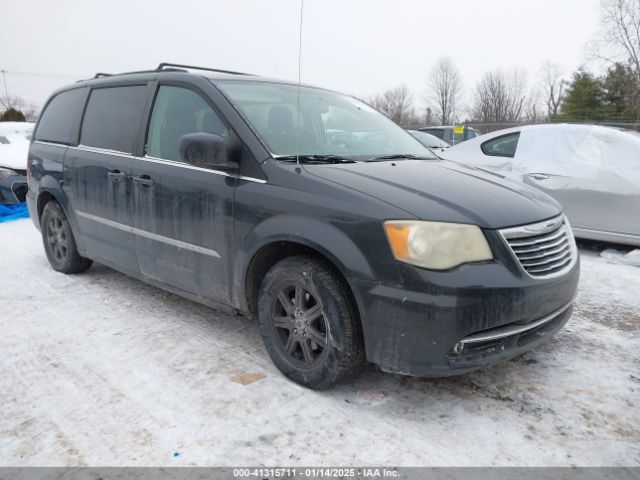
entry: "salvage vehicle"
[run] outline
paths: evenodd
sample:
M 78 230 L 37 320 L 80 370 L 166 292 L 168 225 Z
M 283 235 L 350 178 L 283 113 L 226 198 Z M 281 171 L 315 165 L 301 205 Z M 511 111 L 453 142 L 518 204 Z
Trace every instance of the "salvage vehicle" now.
M 24 202 L 27 190 L 27 179 L 26 175 L 27 159 L 31 136 L 33 130 L 34 124 L 30 122 L 0 122 L 0 204 L 15 204 Z
M 284 375 L 304 386 L 324 389 L 356 371 L 365 359 L 392 373 L 439 376 L 465 372 L 525 353 L 557 332 L 570 317 L 579 275 L 579 260 L 570 227 L 558 203 L 539 191 L 469 167 L 438 159 L 403 129 L 358 99 L 328 90 L 228 71 L 162 63 L 156 70 L 112 75 L 100 74 L 55 92 L 43 108 L 30 149 L 28 205 L 35 225 L 41 229 L 45 253 L 54 270 L 73 274 L 88 269 L 93 260 L 198 302 L 256 318 L 269 356 Z M 327 142 L 326 130 L 354 133 L 338 142 Z
M 640 219 L 637 214 L 640 209 L 640 134 L 603 126 L 576 124 L 546 124 L 523 126 L 500 130 L 468 141 L 441 153 L 442 157 L 491 171 L 532 186 L 552 196 L 561 204 L 573 227 L 574 235 L 578 238 L 624 244 L 640 247 Z

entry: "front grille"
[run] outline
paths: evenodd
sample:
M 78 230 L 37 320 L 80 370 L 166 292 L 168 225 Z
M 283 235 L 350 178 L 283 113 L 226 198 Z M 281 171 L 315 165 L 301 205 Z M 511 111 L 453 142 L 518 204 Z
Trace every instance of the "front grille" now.
M 570 225 L 564 216 L 559 216 L 554 219 L 529 225 L 505 229 L 500 231 L 523 269 L 532 277 L 543 278 L 560 275 L 570 268 L 575 261 L 577 254 L 575 243 Z

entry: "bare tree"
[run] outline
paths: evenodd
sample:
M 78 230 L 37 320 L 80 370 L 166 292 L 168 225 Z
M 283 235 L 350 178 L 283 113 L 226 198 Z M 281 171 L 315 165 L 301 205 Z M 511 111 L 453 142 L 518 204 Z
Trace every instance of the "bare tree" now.
M 425 111 L 425 124 L 427 125 L 431 125 L 433 122 L 433 113 L 431 108 L 429 107 L 427 107 Z
M 449 57 L 441 57 L 432 68 L 427 84 L 427 99 L 434 109 L 437 114 L 442 125 L 449 125 L 454 119 L 456 106 L 459 102 L 462 88 L 462 83 L 461 76 L 457 68 L 453 62 Z
M 532 88 L 526 96 L 523 108 L 521 121 L 522 120 L 528 123 L 537 123 L 544 120 L 545 116 L 545 104 L 542 100 L 541 88 L 537 85 Z
M 601 14 L 602 36 L 597 42 L 605 49 L 605 54 L 624 55 L 636 73 L 640 78 L 640 0 L 601 0 Z M 614 58 L 606 57 L 599 53 L 599 57 L 611 61 L 620 60 Z
M 38 118 L 40 112 L 40 108 L 34 103 L 32 102 L 27 105 L 24 106 L 23 110 L 22 110 L 28 122 L 35 122 Z
M 390 89 L 379 95 L 369 98 L 368 103 L 395 122 L 399 124 L 406 124 L 411 123 L 414 117 L 413 98 L 406 85 L 403 84 L 395 88 Z
M 0 113 L 12 109 L 18 110 L 23 113 L 27 121 L 33 122 L 37 119 L 39 112 L 39 108 L 34 102 L 28 103 L 22 98 L 18 96 L 8 95 L 10 96 L 0 96 Z
M 17 110 L 21 110 L 25 105 L 25 101 L 21 97 L 13 95 L 9 95 L 5 96 L 0 96 L 0 106 L 3 110 L 7 110 L 13 108 Z
M 527 97 L 526 92 L 526 74 L 523 70 L 515 69 L 504 71 L 499 69 L 492 72 L 486 72 L 478 83 L 475 90 L 473 113 L 476 120 L 485 123 L 501 123 L 518 122 L 522 119 L 523 111 Z
M 558 114 L 562 101 L 565 95 L 565 88 L 568 84 L 567 80 L 563 78 L 563 73 L 562 69 L 558 64 L 551 62 L 545 62 L 542 67 L 541 72 L 541 85 L 544 92 L 547 109 L 547 113 L 549 118 Z

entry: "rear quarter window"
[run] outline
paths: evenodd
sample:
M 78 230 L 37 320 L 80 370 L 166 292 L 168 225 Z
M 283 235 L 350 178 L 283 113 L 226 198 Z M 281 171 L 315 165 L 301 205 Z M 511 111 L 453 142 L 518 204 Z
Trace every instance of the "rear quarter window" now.
M 84 114 L 81 131 L 81 145 L 128 153 L 132 153 L 135 140 L 143 111 L 146 95 L 147 87 L 143 85 L 108 87 L 93 89 L 90 95 Z
M 516 132 L 497 137 L 489 140 L 481 144 L 481 150 L 485 155 L 507 157 L 513 158 L 515 155 L 518 143 L 520 132 Z
M 77 123 L 86 91 L 81 88 L 70 90 L 61 92 L 56 95 L 48 102 L 40 116 L 36 131 L 34 135 L 35 140 L 71 145 L 75 144 L 77 140 Z

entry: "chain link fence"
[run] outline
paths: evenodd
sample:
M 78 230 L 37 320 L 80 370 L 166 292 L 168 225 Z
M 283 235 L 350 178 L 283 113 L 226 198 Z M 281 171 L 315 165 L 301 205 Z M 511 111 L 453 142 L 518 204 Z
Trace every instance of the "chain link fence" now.
M 504 129 L 521 126 L 552 123 L 563 123 L 582 124 L 597 125 L 609 127 L 636 131 L 640 133 L 640 122 L 611 122 L 595 121 L 573 122 L 553 122 L 538 121 L 536 122 L 515 122 L 493 123 L 484 123 L 466 122 L 459 125 L 461 125 L 478 130 L 482 134 Z M 435 125 L 411 125 L 406 128 L 417 129 L 424 128 Z

